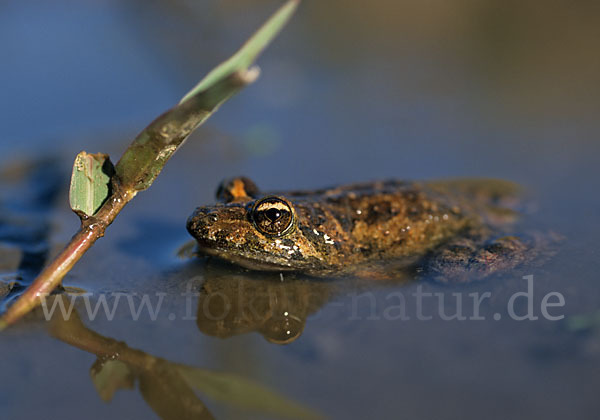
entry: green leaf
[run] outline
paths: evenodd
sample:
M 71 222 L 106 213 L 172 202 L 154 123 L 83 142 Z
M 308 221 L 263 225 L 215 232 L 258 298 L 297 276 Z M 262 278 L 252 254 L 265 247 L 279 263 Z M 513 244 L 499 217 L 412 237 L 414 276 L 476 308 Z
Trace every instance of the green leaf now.
M 147 189 L 153 182 L 168 160 L 185 141 L 189 135 L 217 110 L 220 105 L 245 86 L 255 81 L 259 74 L 258 67 L 249 67 L 258 55 L 277 34 L 288 20 L 297 6 L 299 0 L 290 0 L 275 13 L 235 55 L 212 71 L 181 100 L 179 104 L 160 116 L 139 134 L 116 165 L 116 172 L 123 187 L 131 191 L 139 191 Z
M 216 110 L 219 105 L 258 76 L 256 72 L 249 71 L 243 74 L 236 73 L 208 88 L 187 101 L 174 107 L 157 118 L 137 136 L 116 165 L 116 172 L 123 187 L 128 190 L 139 191 L 147 189 L 159 174 L 168 160 L 183 143 L 191 133 L 209 117 Z
M 211 71 L 189 92 L 181 99 L 180 104 L 219 81 L 238 71 L 244 71 L 248 69 L 257 57 L 276 36 L 290 19 L 299 4 L 299 0 L 290 0 L 285 4 L 265 22 L 262 26 L 234 55 Z
M 259 384 L 236 375 L 227 373 L 218 372 L 182 365 L 175 365 L 184 379 L 193 387 L 207 396 L 215 400 L 233 405 L 240 409 L 254 411 L 275 416 L 279 418 L 310 419 L 321 419 L 322 417 L 312 410 L 281 395 Z
M 82 150 L 76 157 L 73 167 L 70 188 L 69 197 L 71 209 L 77 213 L 82 213 L 87 216 L 93 216 L 107 199 L 111 193 L 111 178 L 114 173 L 114 169 L 107 154 L 89 154 Z

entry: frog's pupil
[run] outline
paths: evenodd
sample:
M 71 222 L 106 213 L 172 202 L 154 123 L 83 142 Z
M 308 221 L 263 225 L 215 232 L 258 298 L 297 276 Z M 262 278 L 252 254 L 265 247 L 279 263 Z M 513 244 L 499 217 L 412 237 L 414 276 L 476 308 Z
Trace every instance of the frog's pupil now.
M 278 209 L 272 208 L 265 211 L 265 215 L 271 222 L 275 222 L 276 221 L 281 217 L 281 213 Z
M 268 236 L 281 236 L 287 233 L 293 228 L 294 216 L 291 206 L 283 200 L 276 197 L 269 196 L 255 202 L 249 215 L 254 225 L 259 232 Z

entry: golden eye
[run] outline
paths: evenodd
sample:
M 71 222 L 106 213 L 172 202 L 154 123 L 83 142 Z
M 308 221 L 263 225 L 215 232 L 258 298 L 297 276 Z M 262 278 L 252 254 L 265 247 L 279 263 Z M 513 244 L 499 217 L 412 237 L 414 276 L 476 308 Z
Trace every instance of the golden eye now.
M 269 236 L 282 236 L 290 232 L 293 226 L 294 218 L 294 213 L 292 207 L 286 201 L 274 196 L 269 196 L 257 201 L 254 205 L 251 211 L 251 218 L 256 228 L 262 233 Z

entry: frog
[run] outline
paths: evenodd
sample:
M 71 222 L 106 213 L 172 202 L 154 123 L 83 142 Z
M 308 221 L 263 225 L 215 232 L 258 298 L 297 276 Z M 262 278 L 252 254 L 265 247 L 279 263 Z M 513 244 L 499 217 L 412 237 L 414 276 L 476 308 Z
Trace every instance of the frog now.
M 417 272 L 443 282 L 465 282 L 514 268 L 535 258 L 538 240 L 517 235 L 510 231 L 522 212 L 519 208 L 524 190 L 514 182 L 496 179 L 462 179 L 418 181 L 392 179 L 309 190 L 273 191 L 262 192 L 250 178 L 238 176 L 223 181 L 216 190 L 217 204 L 197 207 L 187 221 L 187 230 L 196 240 L 198 254 L 215 257 L 251 270 L 301 273 L 311 277 L 326 278 L 349 276 L 387 278 L 398 270 L 413 266 Z

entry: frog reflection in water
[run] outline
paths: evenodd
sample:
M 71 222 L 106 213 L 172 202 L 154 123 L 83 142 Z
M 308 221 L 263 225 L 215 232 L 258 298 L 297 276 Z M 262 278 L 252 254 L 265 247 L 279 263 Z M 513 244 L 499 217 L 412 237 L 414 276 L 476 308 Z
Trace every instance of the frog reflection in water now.
M 400 267 L 416 266 L 420 272 L 442 281 L 465 281 L 485 277 L 494 272 L 513 268 L 536 255 L 534 241 L 507 235 L 507 230 L 518 214 L 512 209 L 518 201 L 519 189 L 514 183 L 497 180 L 466 180 L 421 182 L 389 181 L 357 184 L 321 190 L 262 193 L 250 179 L 239 177 L 222 182 L 217 192 L 218 205 L 198 207 L 188 220 L 187 229 L 197 241 L 199 253 L 217 257 L 250 269 L 282 272 L 293 271 L 317 277 L 354 276 L 358 277 L 389 278 Z
M 203 281 L 198 294 L 199 299 L 196 320 L 198 328 L 205 334 L 221 338 L 227 338 L 256 331 L 273 344 L 287 344 L 297 339 L 303 332 L 307 318 L 318 311 L 331 300 L 340 295 L 349 287 L 355 289 L 354 285 L 349 285 L 345 282 L 316 282 L 300 275 L 286 274 L 282 283 L 279 273 L 251 272 L 214 261 L 204 264 Z

